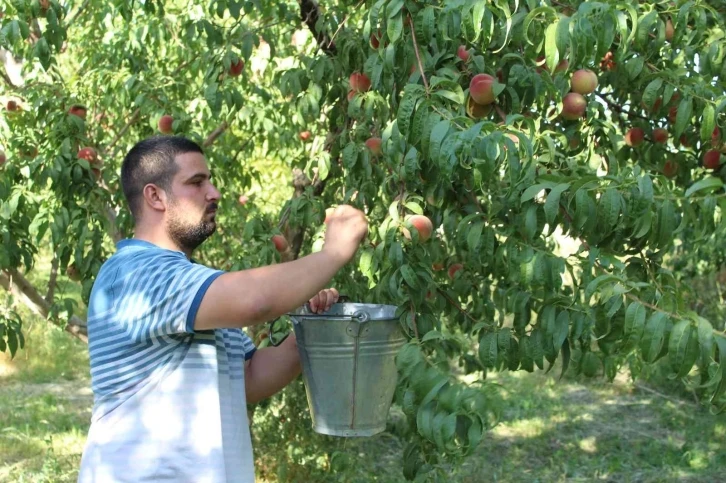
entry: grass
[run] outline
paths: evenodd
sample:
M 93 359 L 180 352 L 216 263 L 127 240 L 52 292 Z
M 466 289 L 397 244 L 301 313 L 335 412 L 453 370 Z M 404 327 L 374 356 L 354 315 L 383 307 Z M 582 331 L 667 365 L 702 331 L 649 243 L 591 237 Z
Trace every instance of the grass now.
M 451 469 L 448 481 L 466 483 L 489 481 L 514 482 L 573 482 L 596 481 L 639 482 L 703 482 L 726 481 L 722 471 L 726 466 L 726 417 L 714 416 L 679 394 L 659 394 L 664 389 L 642 389 L 621 376 L 613 383 L 564 378 L 560 383 L 548 374 L 503 373 L 492 378 L 502 384 L 506 405 L 503 422 L 488 433 L 477 452 L 461 466 Z M 27 482 L 54 482 L 75 481 L 89 423 L 92 398 L 89 387 L 87 349 L 85 345 L 40 319 L 27 315 L 27 347 L 11 361 L 3 354 L 0 358 L 0 481 Z M 346 462 L 325 481 L 366 482 L 402 482 L 399 465 L 404 443 L 391 433 L 384 433 L 371 438 L 340 440 L 338 458 Z M 392 418 L 398 414 L 397 408 L 392 408 Z

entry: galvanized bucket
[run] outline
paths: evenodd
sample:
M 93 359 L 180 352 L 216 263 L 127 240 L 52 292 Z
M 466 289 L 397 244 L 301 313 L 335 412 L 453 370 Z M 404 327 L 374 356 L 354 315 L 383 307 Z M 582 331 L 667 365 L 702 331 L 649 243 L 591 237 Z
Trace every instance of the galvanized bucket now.
M 389 305 L 346 303 L 336 303 L 325 314 L 313 314 L 306 305 L 288 316 L 292 319 L 301 361 L 303 377 L 312 418 L 314 431 L 322 434 L 347 437 L 360 436 L 371 436 L 384 431 L 397 380 L 395 356 L 405 339 L 395 315 L 396 307 Z

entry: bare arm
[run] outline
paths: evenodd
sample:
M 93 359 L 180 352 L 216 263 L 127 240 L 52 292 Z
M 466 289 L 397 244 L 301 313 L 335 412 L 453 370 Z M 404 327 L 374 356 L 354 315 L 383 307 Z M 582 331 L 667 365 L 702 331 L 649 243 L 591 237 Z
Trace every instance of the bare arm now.
M 279 346 L 272 346 L 257 350 L 252 358 L 245 363 L 245 377 L 246 399 L 250 405 L 275 394 L 286 386 L 300 374 L 301 370 L 299 355 L 296 342 L 295 334 L 291 333 Z M 330 288 L 322 291 L 309 300 L 310 309 L 314 312 L 320 313 L 329 310 L 331 306 L 339 300 L 339 294 L 336 288 Z
M 352 258 L 367 230 L 367 223 L 362 212 L 349 206 L 339 206 L 327 222 L 325 245 L 321 251 L 294 261 L 247 270 L 222 274 L 212 283 L 204 295 L 195 320 L 195 330 L 201 330 L 228 327 L 242 327 L 261 323 L 271 320 L 299 307 L 323 289 L 340 269 Z
M 301 370 L 299 355 L 294 334 L 290 334 L 279 346 L 272 346 L 257 350 L 252 358 L 246 362 L 245 371 L 245 386 L 247 403 L 252 404 L 269 397 L 275 394 L 286 386 L 300 374 Z

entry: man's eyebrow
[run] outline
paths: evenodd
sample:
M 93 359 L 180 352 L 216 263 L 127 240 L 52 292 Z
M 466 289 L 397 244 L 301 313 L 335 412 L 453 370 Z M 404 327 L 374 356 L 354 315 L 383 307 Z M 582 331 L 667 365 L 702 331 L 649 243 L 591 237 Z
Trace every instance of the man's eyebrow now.
M 211 179 L 211 172 L 210 174 L 204 173 L 197 173 L 189 177 L 186 181 L 188 182 L 193 181 L 199 179 Z

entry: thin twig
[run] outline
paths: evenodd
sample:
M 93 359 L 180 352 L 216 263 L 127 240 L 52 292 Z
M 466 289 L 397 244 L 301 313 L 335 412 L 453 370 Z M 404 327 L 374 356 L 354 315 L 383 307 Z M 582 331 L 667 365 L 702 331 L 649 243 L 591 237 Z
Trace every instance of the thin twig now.
M 417 59 L 419 71 L 422 77 L 424 85 L 427 91 L 429 90 L 429 86 L 425 75 L 417 42 L 415 32 L 415 30 L 412 17 L 409 15 L 408 20 L 410 26 L 412 39 L 415 53 Z
M 466 311 L 454 300 L 444 291 L 440 288 L 437 287 L 437 291 L 450 303 L 461 313 L 474 322 L 479 322 L 473 317 Z
M 494 107 L 496 111 L 501 118 L 503 122 L 506 122 L 506 115 L 500 107 L 496 104 L 494 104 Z
M 139 118 L 141 111 L 138 107 L 132 114 L 129 120 L 123 127 L 116 136 L 110 143 L 103 151 L 104 153 L 108 153 L 118 142 L 128 130 L 131 126 Z
M 681 400 L 677 400 L 648 387 L 640 384 L 634 384 L 635 388 L 641 389 L 652 394 L 656 395 L 673 403 L 677 405 L 688 405 L 693 406 L 693 404 L 689 402 Z
M 342 29 L 350 17 L 350 15 L 346 15 L 346 16 L 341 23 L 334 34 L 333 35 L 330 40 L 331 44 L 333 42 L 335 38 Z M 366 1 L 364 0 L 360 0 L 352 9 L 353 12 L 357 12 L 358 8 L 359 7 Z

